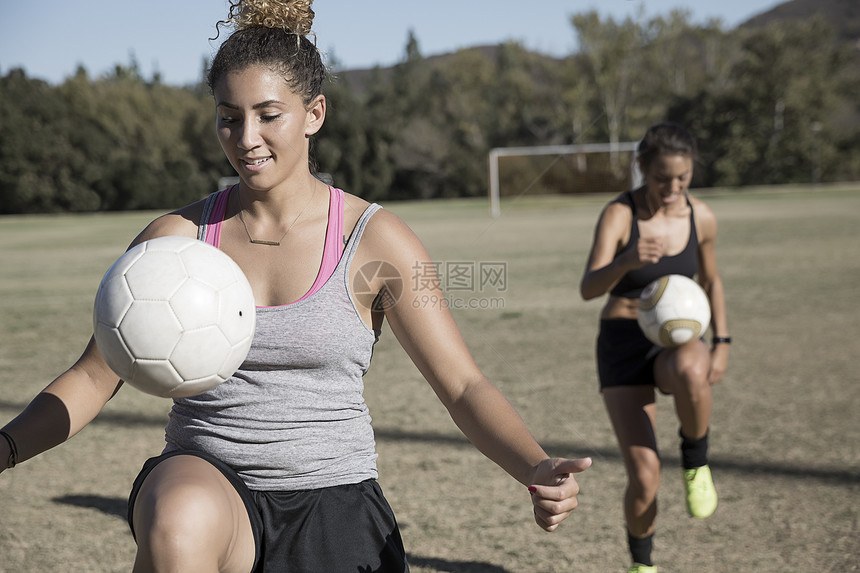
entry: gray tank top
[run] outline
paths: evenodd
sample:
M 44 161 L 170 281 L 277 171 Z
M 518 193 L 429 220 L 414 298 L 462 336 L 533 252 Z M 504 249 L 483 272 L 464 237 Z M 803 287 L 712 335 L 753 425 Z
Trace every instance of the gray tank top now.
M 380 208 L 376 203 L 365 210 L 352 233 L 333 274 L 320 289 L 303 300 L 283 306 L 257 308 L 255 335 L 247 359 L 227 382 L 203 394 L 174 401 L 166 431 L 166 452 L 184 448 L 208 452 L 231 466 L 252 490 L 283 491 L 314 489 L 354 483 L 377 478 L 375 442 L 368 408 L 364 400 L 362 378 L 369 366 L 374 345 L 379 335 L 365 324 L 353 302 L 349 280 L 349 268 L 369 218 Z

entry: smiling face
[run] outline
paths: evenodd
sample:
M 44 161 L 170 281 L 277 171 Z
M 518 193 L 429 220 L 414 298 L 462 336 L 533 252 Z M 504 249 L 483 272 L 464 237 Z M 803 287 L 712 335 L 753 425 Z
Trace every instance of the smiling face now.
M 689 188 L 693 172 L 693 162 L 690 156 L 685 154 L 663 154 L 656 156 L 643 170 L 649 201 L 658 207 L 667 207 L 675 203 L 682 198 Z
M 287 83 L 281 75 L 263 66 L 252 67 L 225 73 L 214 87 L 219 141 L 229 161 L 245 185 L 254 190 L 269 190 L 297 176 L 308 173 L 308 138 L 321 128 L 325 115 L 325 99 L 321 95 L 314 98 L 308 106 L 304 105 L 300 96 L 291 91 Z

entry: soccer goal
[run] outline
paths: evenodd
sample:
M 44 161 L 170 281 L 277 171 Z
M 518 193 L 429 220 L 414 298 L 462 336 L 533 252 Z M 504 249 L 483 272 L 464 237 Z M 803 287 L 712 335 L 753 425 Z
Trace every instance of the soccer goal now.
M 526 195 L 553 194 L 571 194 L 617 192 L 640 185 L 641 179 L 635 160 L 637 141 L 616 143 L 494 148 L 489 151 L 489 185 L 490 215 L 495 218 L 501 215 L 501 197 L 519 198 Z

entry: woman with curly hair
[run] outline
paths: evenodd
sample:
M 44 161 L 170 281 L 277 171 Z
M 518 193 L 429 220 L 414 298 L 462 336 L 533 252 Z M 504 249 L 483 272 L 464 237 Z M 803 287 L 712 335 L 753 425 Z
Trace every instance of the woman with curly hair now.
M 257 304 L 255 337 L 247 359 L 227 382 L 200 395 L 173 400 L 163 453 L 145 462 L 129 498 L 129 521 L 138 546 L 134 571 L 408 572 L 408 567 L 396 520 L 377 482 L 375 442 L 361 383 L 384 319 L 466 436 L 481 451 L 527 488 L 537 524 L 551 532 L 576 508 L 578 489 L 574 474 L 585 470 L 592 461 L 549 458 L 528 432 L 520 417 L 474 363 L 448 310 L 410 303 L 399 289 L 401 278 L 432 263 L 419 240 L 402 221 L 388 211 L 319 181 L 309 168 L 309 140 L 323 125 L 328 105 L 321 89 L 326 72 L 317 48 L 308 39 L 314 14 L 309 0 L 233 1 L 227 21 L 236 27 L 214 57 L 208 79 L 214 98 L 218 139 L 241 182 L 151 222 L 131 244 L 167 235 L 195 237 L 221 249 L 237 262 L 251 283 Z M 81 358 L 31 402 L 25 411 L 1 430 L 0 471 L 63 442 L 91 421 L 121 385 L 91 341 Z M 356 289 L 350 288 L 366 265 L 386 267 Z M 54 414 L 58 403 L 68 414 L 64 429 Z

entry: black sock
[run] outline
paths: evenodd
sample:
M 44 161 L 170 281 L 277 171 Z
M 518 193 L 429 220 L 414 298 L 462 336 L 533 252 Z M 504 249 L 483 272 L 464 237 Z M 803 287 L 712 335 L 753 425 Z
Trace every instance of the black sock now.
M 707 456 L 708 448 L 708 432 L 702 438 L 695 440 L 688 438 L 679 430 L 679 435 L 682 439 L 681 448 L 681 455 L 682 467 L 685 469 L 692 469 L 701 467 L 708 464 Z
M 640 564 L 648 566 L 653 566 L 653 563 L 651 559 L 651 554 L 653 547 L 653 533 L 643 538 L 634 537 L 628 532 L 628 542 L 633 561 Z

